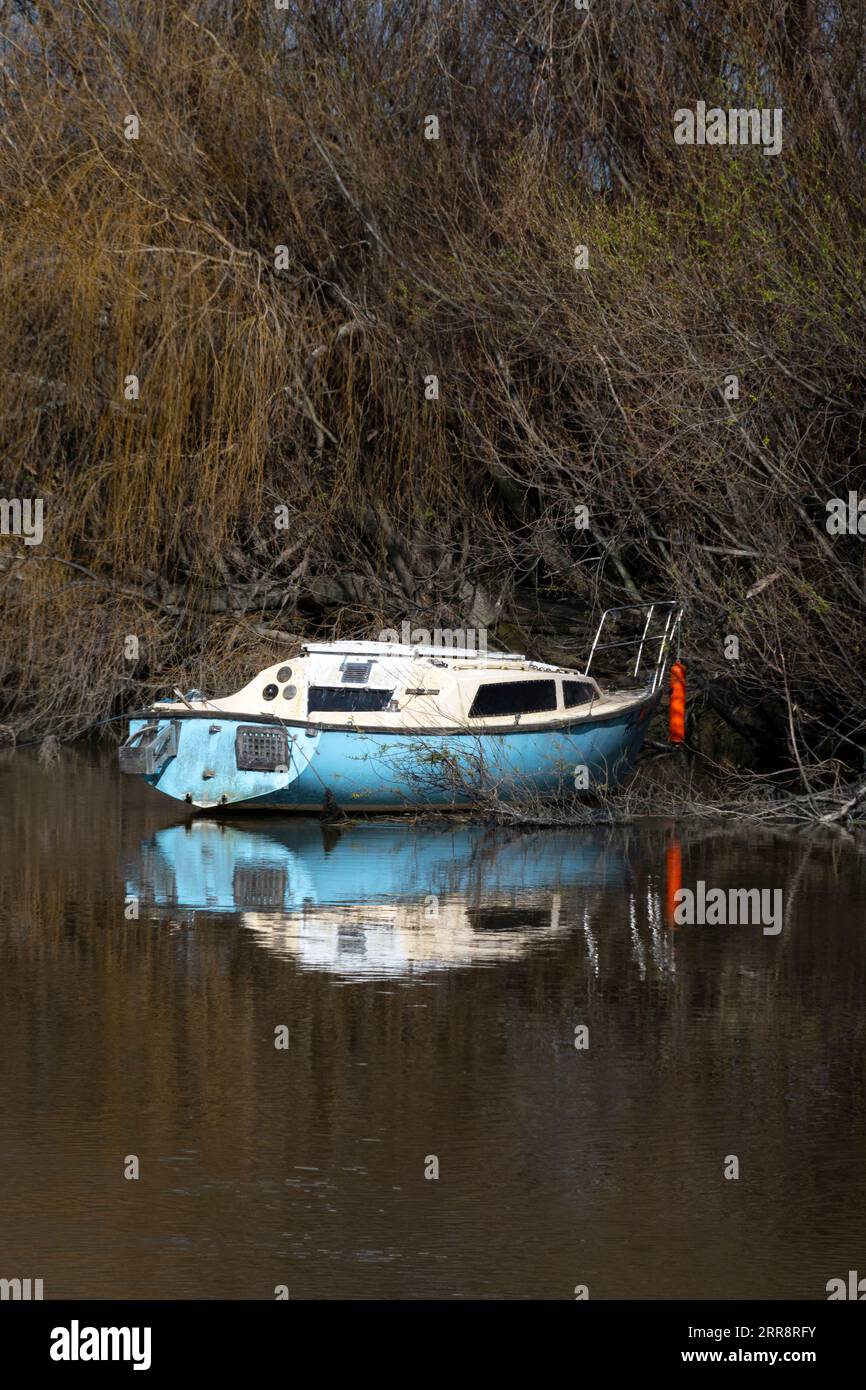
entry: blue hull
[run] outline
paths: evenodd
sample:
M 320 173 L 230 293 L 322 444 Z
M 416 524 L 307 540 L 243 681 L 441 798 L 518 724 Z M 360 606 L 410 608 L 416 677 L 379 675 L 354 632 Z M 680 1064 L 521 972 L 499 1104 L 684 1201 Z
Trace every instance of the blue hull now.
M 236 767 L 235 739 L 238 727 L 250 727 L 252 720 L 215 715 L 204 718 L 173 712 L 179 731 L 177 752 L 157 774 L 143 778 L 161 792 L 177 800 L 206 808 L 230 805 L 262 809 L 319 810 L 326 804 L 360 812 L 463 808 L 492 793 L 506 801 L 614 785 L 630 773 L 641 747 L 658 697 L 654 696 L 609 719 L 585 720 L 544 730 L 515 730 L 504 733 L 443 733 L 385 732 L 301 725 L 288 727 L 288 764 L 275 771 L 243 771 Z M 149 720 L 131 720 L 131 733 L 141 729 Z M 575 778 L 577 768 L 586 768 L 586 787 L 580 774 Z M 264 722 L 262 728 L 286 727 Z M 160 730 L 170 721 L 160 720 Z
M 614 884 L 619 890 L 629 874 L 622 839 L 591 830 L 511 832 L 464 820 L 358 818 L 337 826 L 308 817 L 269 817 L 267 827 L 206 816 L 158 831 L 126 859 L 126 895 L 139 900 L 147 917 L 209 928 L 217 915 L 229 916 L 261 948 L 304 969 L 336 974 L 347 980 L 385 979 L 516 959 L 571 931 L 580 916 Z M 594 942 L 585 918 L 586 946 L 592 957 Z
M 355 907 L 365 903 L 424 901 L 424 894 L 473 898 L 482 882 L 486 897 L 523 895 L 576 885 L 595 890 L 623 882 L 626 870 L 620 849 L 596 832 L 544 832 L 511 837 L 471 823 L 423 830 L 404 824 L 358 822 L 333 842 L 324 840 L 320 822 L 298 820 L 289 828 L 251 832 L 205 819 L 157 831 L 128 865 L 127 892 L 156 907 L 224 913 L 258 910 L 298 911 L 313 906 Z

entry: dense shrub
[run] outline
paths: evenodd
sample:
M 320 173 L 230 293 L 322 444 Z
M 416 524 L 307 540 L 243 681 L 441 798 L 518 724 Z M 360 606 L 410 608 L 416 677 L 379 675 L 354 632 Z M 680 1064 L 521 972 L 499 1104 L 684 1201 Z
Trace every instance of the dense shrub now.
M 297 0 L 91 0 L 20 3 L 4 7 L 0 173 L 3 320 L 0 332 L 0 494 L 46 499 L 43 545 L 0 538 L 0 719 L 24 727 L 68 731 L 179 683 L 224 690 L 307 632 L 371 635 L 406 618 L 425 627 L 499 626 L 501 637 L 582 650 L 589 616 L 603 604 L 675 593 L 689 604 L 685 646 L 698 688 L 741 731 L 783 755 L 795 731 L 801 756 L 859 760 L 864 728 L 864 536 L 827 534 L 827 500 L 866 486 L 862 437 L 866 381 L 866 242 L 864 238 L 864 4 L 806 0 L 591 3 L 585 14 L 566 0 Z M 706 105 L 781 108 L 785 142 L 775 158 L 756 147 L 678 146 L 673 139 L 675 109 Z M 724 660 L 725 635 L 739 636 L 740 661 Z M 124 659 L 125 635 L 139 635 L 139 662 Z M 574 528 L 575 506 L 589 506 L 589 530 Z M 588 247 L 589 268 L 575 270 L 576 246 Z M 425 378 L 437 376 L 439 400 L 426 399 Z M 730 375 L 739 377 L 739 399 L 724 398 Z

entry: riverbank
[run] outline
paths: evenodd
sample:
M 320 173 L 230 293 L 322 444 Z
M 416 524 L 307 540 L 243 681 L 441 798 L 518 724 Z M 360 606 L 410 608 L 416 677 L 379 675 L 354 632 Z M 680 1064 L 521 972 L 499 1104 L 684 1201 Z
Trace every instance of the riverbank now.
M 826 830 L 840 835 L 866 829 L 866 781 L 803 774 L 799 768 L 787 768 L 770 775 L 744 771 L 716 762 L 694 748 L 668 745 L 651 737 L 631 777 L 621 786 L 590 795 L 541 798 L 531 791 L 507 801 L 492 791 L 479 796 L 473 810 L 452 813 L 448 819 L 527 828 L 625 826 L 647 821 L 674 820 L 684 823 L 748 823 L 768 828 Z M 11 731 L 0 728 L 0 773 L 18 759 L 31 760 L 48 769 L 71 757 L 114 759 L 105 746 L 118 743 L 126 721 L 118 720 L 100 729 L 102 735 L 64 747 L 55 736 L 15 743 Z M 356 817 L 331 808 L 320 817 L 326 823 L 347 825 Z M 436 819 L 439 814 L 416 811 L 411 819 Z M 146 787 L 143 794 L 157 804 L 163 799 Z M 119 787 L 130 785 L 117 771 Z
M 559 643 L 582 659 L 599 611 L 611 604 L 668 596 L 686 604 L 683 644 L 692 690 L 749 748 L 737 765 L 862 768 L 866 674 L 862 417 L 866 395 L 866 265 L 863 113 L 847 92 L 860 56 L 845 28 L 821 39 L 820 83 L 780 16 L 740 26 L 712 2 L 696 27 L 625 5 L 600 43 L 593 19 L 546 0 L 532 10 L 458 2 L 444 19 L 437 6 L 400 5 L 394 25 L 368 23 L 368 7 L 294 6 L 290 23 L 270 6 L 209 5 L 206 24 L 175 4 L 118 9 L 18 7 L 17 40 L 4 51 L 4 137 L 0 147 L 3 325 L 0 335 L 0 724 L 63 738 L 173 688 L 227 689 L 302 637 L 370 636 L 400 625 L 488 631 L 507 649 Z M 785 145 L 772 159 L 756 148 L 678 145 L 671 120 L 677 97 L 727 104 L 726 71 L 746 104 L 772 86 L 785 113 Z M 728 36 L 725 65 L 703 37 L 705 23 Z M 40 507 L 38 536 L 18 524 L 31 503 Z

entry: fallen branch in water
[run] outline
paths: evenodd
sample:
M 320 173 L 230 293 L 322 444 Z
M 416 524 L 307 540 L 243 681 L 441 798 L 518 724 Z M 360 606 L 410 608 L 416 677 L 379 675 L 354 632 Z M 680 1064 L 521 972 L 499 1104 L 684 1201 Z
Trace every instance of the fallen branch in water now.
M 480 792 L 471 790 L 472 777 L 454 764 L 443 768 L 443 776 L 467 797 L 472 796 L 474 813 L 493 819 L 500 824 L 548 826 L 568 825 L 625 824 L 639 820 L 676 817 L 705 821 L 747 821 L 775 826 L 800 826 L 806 829 L 855 827 L 854 814 L 866 801 L 866 781 L 855 788 L 837 783 L 819 789 L 813 781 L 828 771 L 819 765 L 809 769 L 813 784 L 808 793 L 788 792 L 781 779 L 791 780 L 799 769 L 788 769 L 774 780 L 735 772 L 699 755 L 690 762 L 677 758 L 663 761 L 658 756 L 642 757 L 632 777 L 619 786 L 602 786 L 580 796 L 567 792 L 545 798 L 529 787 L 503 791 L 502 786 L 489 784 Z
M 854 795 L 835 811 L 819 817 L 819 824 L 833 824 L 845 819 L 855 809 L 866 800 L 866 781 L 857 790 Z

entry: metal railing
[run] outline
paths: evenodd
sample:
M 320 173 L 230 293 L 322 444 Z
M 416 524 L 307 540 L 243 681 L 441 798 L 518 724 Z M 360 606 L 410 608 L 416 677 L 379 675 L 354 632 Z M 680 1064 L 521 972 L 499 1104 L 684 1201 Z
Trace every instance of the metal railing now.
M 117 751 L 121 771 L 135 775 L 156 775 L 160 773 L 168 761 L 177 754 L 180 727 L 179 720 L 171 720 L 160 728 L 160 721 L 156 720 L 131 733 Z
M 684 609 L 677 601 L 669 600 L 609 608 L 603 613 L 594 638 L 585 670 L 588 675 L 596 652 L 625 647 L 638 648 L 632 678 L 638 678 L 645 647 L 659 643 L 649 691 L 655 693 L 663 681 L 672 644 L 678 632 Z M 606 623 L 613 615 L 621 615 L 627 613 L 647 613 L 640 634 L 623 640 L 608 642 L 599 641 Z M 653 617 L 656 612 L 664 623 L 662 630 L 656 633 L 651 632 Z

